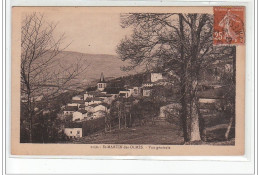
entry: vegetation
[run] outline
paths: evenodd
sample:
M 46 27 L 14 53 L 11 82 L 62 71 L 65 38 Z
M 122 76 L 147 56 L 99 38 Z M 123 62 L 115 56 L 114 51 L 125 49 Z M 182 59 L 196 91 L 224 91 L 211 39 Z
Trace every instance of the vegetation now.
M 21 97 L 21 118 L 25 120 L 20 123 L 25 123 L 24 127 L 28 132 L 28 142 L 33 142 L 33 132 L 38 130 L 35 126 L 39 125 L 44 126 L 45 117 L 44 119 L 42 119 L 44 112 L 48 111 L 53 115 L 56 108 L 50 105 L 61 93 L 65 92 L 70 85 L 70 82 L 86 69 L 86 67 L 82 66 L 80 59 L 76 59 L 73 65 L 66 66 L 59 62 L 56 58 L 64 48 L 60 47 L 63 41 L 64 35 L 62 35 L 58 38 L 53 36 L 57 25 L 53 23 L 45 21 L 43 14 L 33 13 L 25 16 L 22 22 L 21 33 L 22 33 L 21 40 Z
M 130 61 L 132 65 L 124 68 L 127 70 L 131 70 L 141 65 L 145 65 L 146 69 L 158 71 L 167 73 L 169 81 L 173 83 L 177 81 L 180 85 L 180 99 L 182 107 L 181 113 L 182 117 L 182 123 L 185 142 L 194 141 L 200 141 L 203 133 L 201 132 L 203 129 L 200 125 L 202 118 L 199 111 L 198 94 L 198 90 L 200 83 L 200 72 L 204 70 L 216 60 L 225 58 L 231 56 L 235 57 L 234 47 L 213 47 L 212 35 L 213 25 L 213 16 L 208 14 L 180 14 L 174 13 L 166 14 L 144 13 L 134 13 L 130 14 L 123 14 L 121 17 L 121 23 L 122 27 L 133 27 L 133 35 L 122 40 L 117 49 L 117 52 L 122 61 Z

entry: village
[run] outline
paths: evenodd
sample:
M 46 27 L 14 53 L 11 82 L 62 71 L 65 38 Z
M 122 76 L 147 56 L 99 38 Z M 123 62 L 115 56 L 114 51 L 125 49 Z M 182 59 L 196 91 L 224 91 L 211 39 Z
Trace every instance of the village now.
M 176 100 L 178 96 L 177 83 L 173 83 L 169 84 L 169 79 L 162 73 L 151 72 L 146 74 L 144 79 L 142 79 L 140 86 L 132 86 L 128 84 L 121 87 L 111 87 L 109 81 L 106 81 L 104 74 L 102 73 L 95 87 L 89 88 L 83 93 L 72 97 L 69 103 L 61 107 L 62 113 L 59 118 L 63 121 L 62 131 L 68 141 L 77 139 L 97 133 L 105 133 L 110 132 L 119 133 L 128 132 L 126 128 L 133 128 L 128 131 L 132 132 L 139 127 L 142 132 L 145 131 L 149 135 L 151 129 L 158 132 L 162 129 L 167 129 L 175 135 L 182 130 L 180 114 L 181 106 L 180 102 Z M 218 129 L 224 131 L 227 126 L 227 120 L 223 114 L 223 97 L 220 92 L 224 91 L 221 81 L 221 77 L 226 73 L 230 74 L 232 70 L 229 62 L 216 62 L 215 65 L 222 64 L 221 69 L 212 68 L 201 75 L 202 79 L 199 93 L 200 113 L 202 114 L 204 122 L 207 126 L 203 132 L 210 136 L 212 132 L 215 138 Z M 212 85 L 203 85 L 203 81 L 212 81 Z M 170 87 L 170 95 L 165 93 L 169 90 L 165 87 Z M 218 124 L 211 127 L 213 121 Z M 162 135 L 166 134 L 168 132 L 162 131 Z M 181 133 L 178 138 L 183 138 Z M 135 76 L 133 79 L 137 79 Z
M 85 121 L 91 120 L 95 120 L 97 119 L 106 117 L 110 112 L 110 107 L 113 101 L 119 98 L 128 98 L 133 97 L 131 98 L 144 97 L 149 97 L 154 87 L 155 86 L 163 82 L 164 78 L 162 73 L 150 73 L 150 80 L 143 83 L 141 87 L 115 88 L 109 88 L 106 81 L 103 73 L 101 73 L 101 77 L 97 84 L 95 91 L 86 91 L 83 95 L 79 95 L 72 97 L 71 102 L 64 106 L 62 106 L 62 117 L 64 121 L 68 121 L 63 130 L 64 134 L 69 138 L 78 138 L 84 136 L 82 129 L 82 125 L 78 125 Z M 165 117 L 163 113 L 159 116 L 163 118 Z M 72 125 L 72 123 L 79 123 L 77 124 Z

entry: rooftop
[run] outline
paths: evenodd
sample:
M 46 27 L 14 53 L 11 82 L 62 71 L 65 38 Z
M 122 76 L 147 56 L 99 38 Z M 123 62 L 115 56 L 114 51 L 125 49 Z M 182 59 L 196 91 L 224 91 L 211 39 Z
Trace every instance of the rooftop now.
M 104 91 L 108 93 L 106 94 L 119 94 L 119 91 L 123 91 L 126 90 L 126 89 L 118 87 L 119 88 L 115 87 L 107 87 L 107 89 L 106 87 Z
M 100 79 L 98 83 L 105 83 L 106 82 L 104 78 L 103 72 L 102 71 Z
M 75 123 L 77 122 L 70 122 L 65 124 L 65 128 L 82 128 L 82 123 L 77 123 L 79 122 Z
M 94 97 L 92 98 L 86 98 L 85 102 L 86 100 L 86 102 L 97 101 L 102 101 L 104 100 L 98 97 Z
M 84 104 L 84 100 L 72 100 L 72 103 Z
M 64 110 L 65 111 L 77 111 L 78 109 L 78 107 L 76 106 L 66 106 Z

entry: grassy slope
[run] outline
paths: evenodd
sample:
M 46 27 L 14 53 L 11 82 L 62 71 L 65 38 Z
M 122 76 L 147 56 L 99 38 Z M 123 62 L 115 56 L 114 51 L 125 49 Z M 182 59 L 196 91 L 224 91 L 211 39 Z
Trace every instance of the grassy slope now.
M 132 128 L 128 128 L 119 130 L 114 130 L 111 132 L 106 133 L 102 132 L 90 135 L 73 141 L 74 143 L 95 144 L 159 144 L 163 145 L 163 144 L 167 145 L 176 144 L 184 144 L 183 140 L 182 133 L 178 128 L 179 127 L 174 127 L 174 125 L 169 124 L 163 126 L 155 125 L 137 126 Z

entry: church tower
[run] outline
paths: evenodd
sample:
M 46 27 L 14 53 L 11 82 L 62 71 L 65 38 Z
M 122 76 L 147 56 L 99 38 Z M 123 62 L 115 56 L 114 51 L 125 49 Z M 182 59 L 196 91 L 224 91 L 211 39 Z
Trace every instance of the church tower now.
M 105 81 L 104 76 L 102 71 L 101 76 L 99 82 L 97 84 L 97 89 L 100 91 L 104 91 L 105 87 L 106 89 L 107 83 Z

